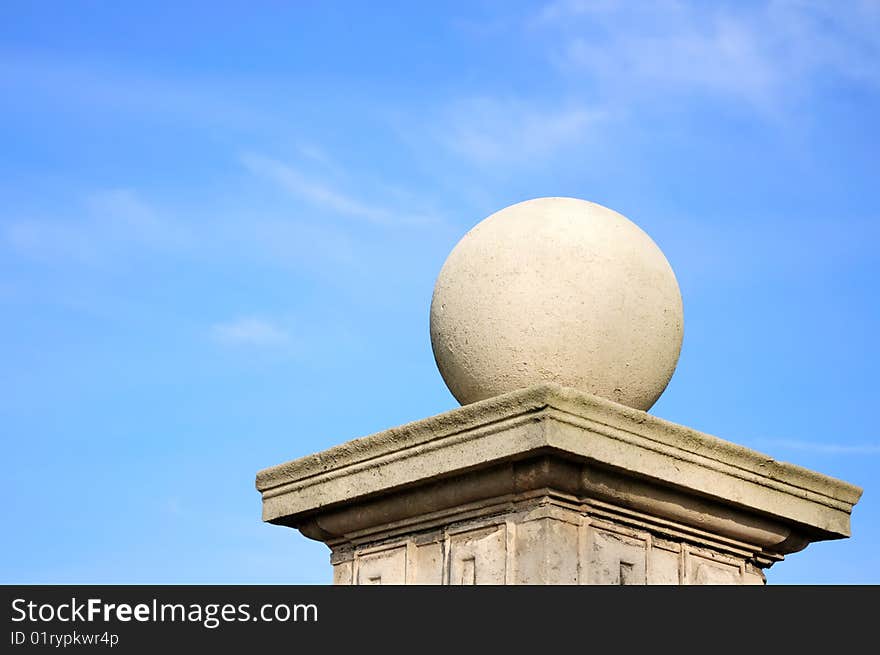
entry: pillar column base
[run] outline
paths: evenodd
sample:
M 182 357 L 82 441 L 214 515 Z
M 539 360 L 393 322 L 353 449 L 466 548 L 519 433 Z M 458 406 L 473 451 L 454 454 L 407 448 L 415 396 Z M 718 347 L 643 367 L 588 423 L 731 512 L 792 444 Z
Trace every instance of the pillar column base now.
M 490 399 L 343 444 L 332 449 L 258 472 L 257 487 L 263 495 L 263 520 L 293 528 L 330 546 L 335 584 L 763 584 L 765 568 L 814 541 L 848 537 L 851 511 L 862 492 L 859 488 L 633 409 L 572 389 L 545 384 Z

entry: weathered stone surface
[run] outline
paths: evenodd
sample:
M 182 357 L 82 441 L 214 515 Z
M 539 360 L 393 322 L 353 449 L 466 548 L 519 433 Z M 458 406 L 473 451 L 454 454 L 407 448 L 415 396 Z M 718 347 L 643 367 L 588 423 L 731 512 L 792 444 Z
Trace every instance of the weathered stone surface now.
M 263 519 L 297 528 L 304 534 L 329 544 L 336 584 L 747 584 L 764 582 L 761 570 L 813 541 L 849 536 L 849 516 L 862 491 L 857 487 L 575 389 L 544 383 L 359 439 L 258 473 L 257 486 L 263 497 Z
M 667 386 L 678 361 L 683 332 L 682 300 L 674 273 L 660 249 L 643 230 L 619 213 L 597 204 L 574 198 L 536 198 L 504 208 L 479 223 L 464 236 L 449 255 L 436 281 L 430 312 L 431 341 L 438 368 L 451 392 L 463 405 L 546 381 L 572 387 L 640 409 L 649 409 Z
M 334 583 L 339 584 L 435 584 L 462 585 L 480 584 L 629 585 L 664 584 L 764 584 L 764 576 L 756 562 L 734 546 L 702 541 L 696 537 L 662 538 L 656 528 L 629 517 L 619 523 L 609 511 L 599 517 L 548 497 L 538 497 L 514 509 L 452 524 L 433 531 L 403 534 L 371 546 L 352 544 L 334 549 Z

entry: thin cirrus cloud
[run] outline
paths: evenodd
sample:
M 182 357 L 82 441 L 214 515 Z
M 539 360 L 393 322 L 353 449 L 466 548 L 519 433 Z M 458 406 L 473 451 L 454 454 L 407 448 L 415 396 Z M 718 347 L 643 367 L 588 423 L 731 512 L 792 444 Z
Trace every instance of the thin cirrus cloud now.
M 601 84 L 605 94 L 618 102 L 650 94 L 656 102 L 677 92 L 693 91 L 719 96 L 766 113 L 779 113 L 825 79 L 847 79 L 880 84 L 880 4 L 870 1 L 839 3 L 769 2 L 750 5 L 669 1 L 653 3 L 589 2 L 582 0 L 561 0 L 547 4 L 531 18 L 528 28 L 551 38 L 550 57 L 562 70 L 577 75 L 587 75 Z
M 387 224 L 390 219 L 390 214 L 387 210 L 363 203 L 323 183 L 308 177 L 299 170 L 288 164 L 269 158 L 253 154 L 244 154 L 241 161 L 249 171 L 272 181 L 288 192 L 307 201 L 312 204 L 334 212 L 366 220 L 371 223 L 382 225 Z
M 576 105 L 553 108 L 535 106 L 520 100 L 489 97 L 467 99 L 452 103 L 441 121 L 442 128 L 439 139 L 446 148 L 476 164 L 497 163 L 515 164 L 532 162 L 537 158 L 545 158 L 568 146 L 580 142 L 589 135 L 591 128 L 605 118 L 605 111 Z
M 98 263 L 126 249 L 134 248 L 173 249 L 188 243 L 189 236 L 182 226 L 166 220 L 132 189 L 107 189 L 95 192 L 87 196 L 81 207 L 72 217 L 65 215 L 46 218 L 27 218 L 11 221 L 2 229 L 2 240 L 16 252 L 39 259 L 45 258 L 77 261 L 87 263 Z
M 220 343 L 234 346 L 241 345 L 245 346 L 274 347 L 283 346 L 289 343 L 290 339 L 288 332 L 272 321 L 255 317 L 242 317 L 226 322 L 217 323 L 211 327 L 211 332 L 214 339 Z
M 286 162 L 252 153 L 247 153 L 241 156 L 241 162 L 249 172 L 271 182 L 292 196 L 303 200 L 315 207 L 334 214 L 356 219 L 371 225 L 384 228 L 406 226 L 420 227 L 441 224 L 442 220 L 436 216 L 422 212 L 402 211 L 364 201 L 342 191 L 326 181 L 305 173 L 300 169 Z M 313 159 L 315 152 L 319 152 L 323 164 L 328 167 L 332 162 L 323 152 L 315 151 L 313 147 L 305 154 Z
M 164 219 L 160 212 L 147 203 L 132 189 L 112 189 L 92 194 L 87 200 L 87 206 L 92 215 L 120 239 L 124 238 L 164 248 L 169 248 L 183 245 L 190 240 L 190 235 L 179 223 Z

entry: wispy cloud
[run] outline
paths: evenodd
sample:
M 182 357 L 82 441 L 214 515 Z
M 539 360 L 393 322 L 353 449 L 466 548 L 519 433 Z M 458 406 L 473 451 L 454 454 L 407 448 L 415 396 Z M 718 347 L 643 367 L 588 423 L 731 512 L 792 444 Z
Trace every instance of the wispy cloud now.
M 185 228 L 173 221 L 165 218 L 153 207 L 145 202 L 138 193 L 130 189 L 110 189 L 91 194 L 86 201 L 87 208 L 93 219 L 97 223 L 117 240 L 129 240 L 161 247 L 173 247 L 183 245 L 189 240 L 190 236 Z
M 756 442 L 761 447 L 769 447 L 780 448 L 812 453 L 842 455 L 880 455 L 880 444 L 848 444 L 813 442 L 779 439 L 769 439 Z
M 74 211 L 71 218 L 67 213 L 49 218 L 28 218 L 10 221 L 4 225 L 0 234 L 5 242 L 21 253 L 38 258 L 71 259 L 82 262 L 97 263 L 126 249 L 136 247 L 171 249 L 185 245 L 189 239 L 188 231 L 177 223 L 163 219 L 158 212 L 141 198 L 138 193 L 130 189 L 110 189 L 94 192 L 86 197 L 80 211 Z
M 324 149 L 311 143 L 302 143 L 297 148 L 299 154 L 315 163 L 327 168 L 338 170 L 337 165 Z
M 289 334 L 285 329 L 273 322 L 265 319 L 254 317 L 241 317 L 227 322 L 217 323 L 211 327 L 211 332 L 214 339 L 221 343 L 229 345 L 241 345 L 265 347 L 275 347 L 284 345 L 289 342 Z
M 16 252 L 33 258 L 54 260 L 63 259 L 71 259 L 81 262 L 95 262 L 99 252 L 93 237 L 85 225 L 53 219 L 27 219 L 10 220 L 2 229 L 3 241 Z
M 355 199 L 315 179 L 311 179 L 298 169 L 289 164 L 254 154 L 245 154 L 242 158 L 243 163 L 249 171 L 271 180 L 293 195 L 301 198 L 316 206 L 338 213 L 362 219 L 375 224 L 387 225 L 391 219 L 391 213 L 384 208 L 373 206 Z
M 380 227 L 425 226 L 441 224 L 442 220 L 438 216 L 425 213 L 413 208 L 395 209 L 361 200 L 337 188 L 331 183 L 308 174 L 292 164 L 253 153 L 246 153 L 241 158 L 243 165 L 252 173 L 271 181 L 291 195 L 305 201 L 315 207 L 325 211 L 355 219 Z M 320 155 L 323 164 L 329 164 L 330 160 L 323 152 L 311 148 L 306 154 L 311 158 Z
M 535 13 L 531 17 L 530 24 L 534 26 L 544 26 L 553 25 L 586 16 L 590 16 L 594 18 L 619 11 L 624 8 L 622 0 L 551 0 L 545 4 Z M 679 3 L 675 0 L 655 0 L 651 3 L 655 11 L 668 11 L 675 8 Z
M 424 208 L 424 200 L 404 189 L 377 183 L 377 192 L 391 201 L 390 207 L 413 208 L 395 210 L 364 205 L 318 183 L 295 187 L 297 168 L 264 158 L 251 161 L 254 166 L 261 165 L 259 177 L 285 192 L 278 198 L 257 204 L 218 202 L 216 198 L 203 198 L 204 202 L 155 205 L 134 189 L 106 189 L 84 194 L 70 202 L 69 198 L 50 199 L 55 208 L 40 210 L 38 215 L 10 218 L 0 223 L 0 249 L 51 266 L 105 269 L 123 265 L 134 256 L 148 256 L 155 261 L 168 256 L 180 256 L 199 261 L 247 261 L 288 269 L 307 270 L 325 280 L 375 267 L 368 262 L 389 247 L 392 229 L 405 228 L 436 233 L 450 230 L 442 216 Z M 286 199 L 285 193 L 319 206 L 321 211 L 311 212 Z M 405 244 L 410 235 L 403 229 L 392 237 Z M 357 220 L 334 220 L 340 215 Z M 383 218 L 379 223 L 364 217 Z M 328 166 L 336 166 L 328 156 Z
M 477 163 L 527 163 L 553 154 L 559 150 L 583 141 L 593 126 L 606 116 L 603 111 L 578 105 L 548 108 L 535 106 L 520 100 L 482 97 L 452 103 L 441 123 L 440 140 L 448 149 Z
M 702 92 L 727 98 L 772 114 L 798 99 L 813 85 L 826 78 L 846 78 L 880 84 L 880 4 L 871 0 L 831 4 L 795 1 L 768 2 L 734 6 L 673 0 L 648 3 L 627 3 L 612 1 L 560 0 L 546 4 L 533 18 L 529 28 L 550 33 L 552 58 L 566 71 L 588 75 L 618 100 L 649 95 L 657 103 L 683 92 Z

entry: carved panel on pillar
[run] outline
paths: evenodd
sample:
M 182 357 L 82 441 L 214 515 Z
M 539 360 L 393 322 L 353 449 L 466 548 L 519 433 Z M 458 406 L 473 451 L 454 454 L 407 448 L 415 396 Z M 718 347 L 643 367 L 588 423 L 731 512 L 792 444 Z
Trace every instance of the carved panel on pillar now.
M 646 584 L 646 541 L 597 528 L 592 528 L 592 548 L 589 553 L 588 576 L 589 584 L 636 585 Z
M 388 584 L 401 585 L 406 583 L 406 545 L 365 554 L 359 555 L 357 559 L 357 584 L 361 585 L 376 584 Z
M 742 584 L 742 567 L 739 562 L 723 558 L 717 555 L 709 553 L 689 552 L 687 563 L 688 568 L 687 575 L 690 584 L 703 585 L 737 585 Z
M 574 512 L 574 522 L 566 521 L 550 517 L 529 520 L 517 525 L 515 550 L 517 554 L 516 579 L 517 584 L 576 584 L 578 580 L 577 546 L 578 542 L 578 515 Z
M 451 585 L 496 584 L 504 584 L 507 559 L 506 534 L 506 524 L 499 524 L 487 527 L 467 530 L 450 534 L 448 538 L 448 573 L 447 583 Z
M 630 513 L 614 515 L 604 503 L 598 517 L 587 507 L 545 497 L 531 499 L 505 512 L 449 523 L 442 527 L 392 534 L 380 532 L 378 540 L 358 543 L 344 542 L 331 554 L 335 584 L 447 584 L 452 585 L 497 584 L 584 584 L 593 585 L 764 584 L 765 578 L 742 544 L 727 547 L 709 538 L 675 536 L 679 529 L 671 525 L 655 526 Z

